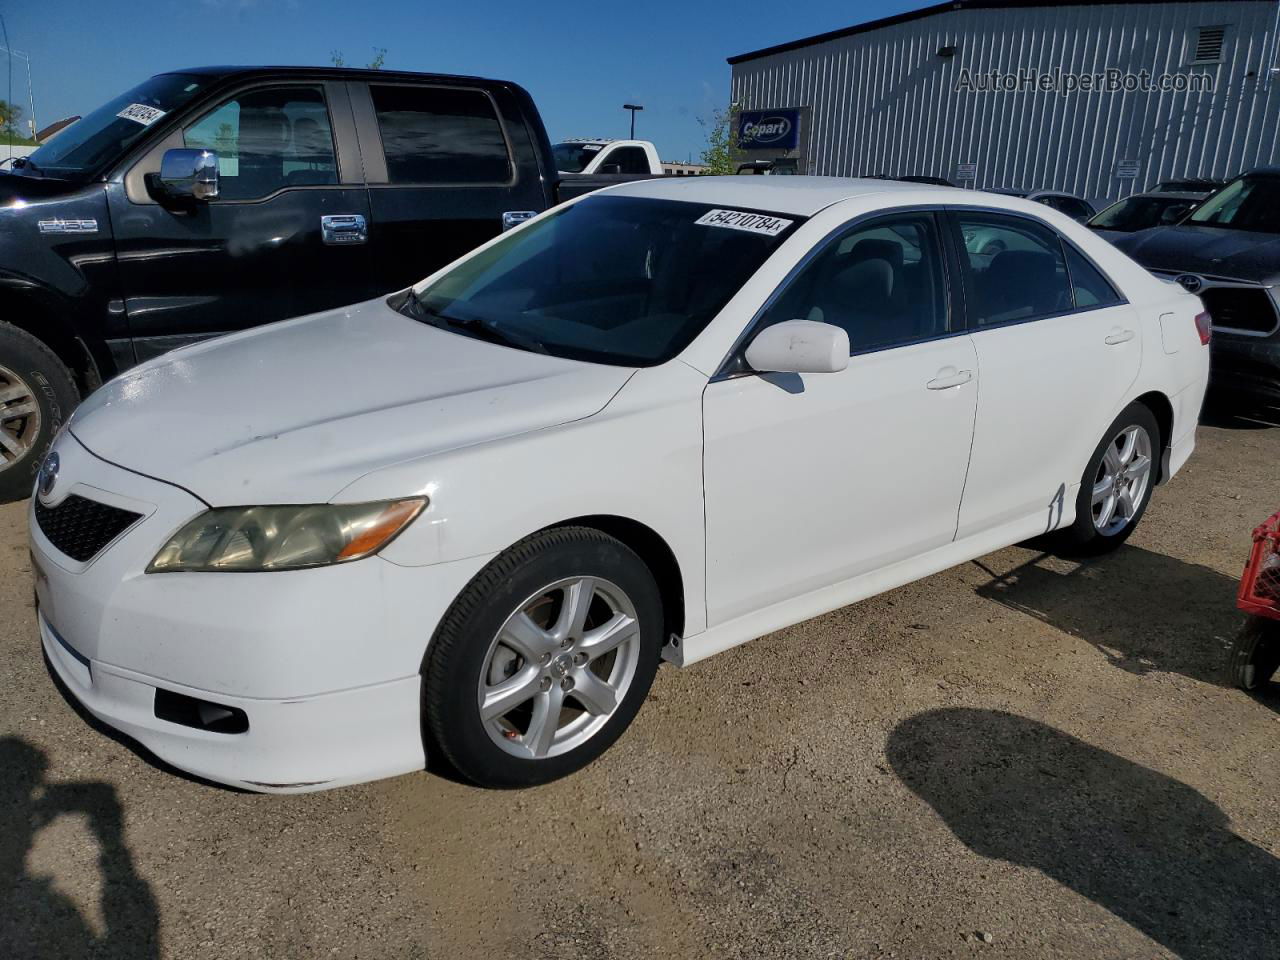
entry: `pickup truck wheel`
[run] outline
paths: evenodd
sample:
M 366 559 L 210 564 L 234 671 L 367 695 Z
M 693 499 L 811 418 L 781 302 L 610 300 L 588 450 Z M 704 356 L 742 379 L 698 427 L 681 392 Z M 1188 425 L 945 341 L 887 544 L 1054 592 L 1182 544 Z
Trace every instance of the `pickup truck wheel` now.
M 482 786 L 508 788 L 544 783 L 573 773 L 603 753 L 630 724 L 647 694 L 658 666 L 663 630 L 662 604 L 657 584 L 644 562 L 623 543 L 594 529 L 568 526 L 532 535 L 491 561 L 460 595 L 442 621 L 429 651 L 424 686 L 427 751 L 440 750 L 460 775 Z
M 1157 460 L 1162 448 L 1159 427 L 1151 410 L 1142 403 L 1135 402 L 1126 407 L 1107 430 L 1085 469 L 1076 502 L 1076 518 L 1073 525 L 1058 532 L 1057 543 L 1064 553 L 1082 555 L 1098 555 L 1115 549 L 1125 542 L 1145 513 L 1156 478 Z
M 30 495 L 39 466 L 53 438 L 79 400 L 73 376 L 49 348 L 30 334 L 8 323 L 0 322 L 0 502 L 10 502 Z

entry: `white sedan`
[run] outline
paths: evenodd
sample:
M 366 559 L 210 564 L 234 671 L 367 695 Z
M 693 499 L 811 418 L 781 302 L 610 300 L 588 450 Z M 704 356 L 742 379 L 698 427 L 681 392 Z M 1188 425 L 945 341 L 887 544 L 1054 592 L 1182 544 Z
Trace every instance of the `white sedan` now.
M 253 790 L 314 790 L 422 769 L 433 754 L 479 785 L 514 786 L 544 782 L 581 768 L 614 742 L 637 714 L 661 659 L 687 665 L 747 640 L 1052 530 L 1066 550 L 1114 550 L 1139 523 L 1155 485 L 1173 476 L 1191 454 L 1208 371 L 1210 325 L 1197 298 L 1151 275 L 1085 228 L 1035 202 L 917 184 L 793 177 L 659 180 L 624 185 L 548 211 L 400 294 L 183 348 L 123 375 L 92 395 L 57 439 L 42 472 L 29 514 L 43 648 L 56 675 L 91 712 L 181 770 Z M 988 253 L 964 243 L 976 233 L 1002 241 Z

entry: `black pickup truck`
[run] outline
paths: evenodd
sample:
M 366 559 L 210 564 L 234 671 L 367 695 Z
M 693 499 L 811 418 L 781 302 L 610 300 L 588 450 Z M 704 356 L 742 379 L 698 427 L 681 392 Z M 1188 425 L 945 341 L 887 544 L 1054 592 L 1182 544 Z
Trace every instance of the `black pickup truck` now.
M 513 83 L 468 77 L 325 68 L 207 67 L 157 75 L 87 115 L 0 175 L 0 502 L 27 495 L 47 444 L 83 395 L 133 364 L 188 342 L 365 299 L 409 285 L 498 233 L 566 198 L 604 185 L 599 177 L 578 183 L 558 175 L 542 120 L 528 93 Z

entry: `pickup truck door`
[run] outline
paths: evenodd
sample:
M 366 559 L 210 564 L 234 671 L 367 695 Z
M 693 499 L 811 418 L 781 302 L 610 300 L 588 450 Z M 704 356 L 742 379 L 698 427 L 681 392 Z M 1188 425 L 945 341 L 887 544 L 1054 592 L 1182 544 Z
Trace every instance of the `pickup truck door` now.
M 367 178 L 371 212 L 370 251 L 378 287 L 390 292 L 418 281 L 548 205 L 548 196 L 530 119 L 522 112 L 518 98 L 503 87 L 396 81 L 348 84 Z
M 378 291 L 370 275 L 368 250 L 358 228 L 370 215 L 344 83 L 257 83 L 238 90 L 169 135 L 108 190 L 126 316 L 138 361 L 195 340 L 367 299 Z M 166 148 L 205 147 L 219 154 L 220 197 L 183 211 L 156 203 L 143 186 L 144 171 L 157 169 Z

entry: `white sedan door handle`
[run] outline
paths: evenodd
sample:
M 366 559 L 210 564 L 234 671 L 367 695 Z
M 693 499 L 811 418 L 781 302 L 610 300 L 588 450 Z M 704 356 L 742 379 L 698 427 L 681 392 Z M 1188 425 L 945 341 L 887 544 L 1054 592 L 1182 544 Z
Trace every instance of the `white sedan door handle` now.
M 1136 336 L 1134 330 L 1117 330 L 1105 338 L 1104 342 L 1108 345 L 1115 345 L 1127 342 L 1131 340 Z
M 926 385 L 929 390 L 943 390 L 962 385 L 972 380 L 973 375 L 971 370 L 961 370 L 957 371 L 953 368 L 947 368 L 939 372 L 939 376 L 929 381 Z

